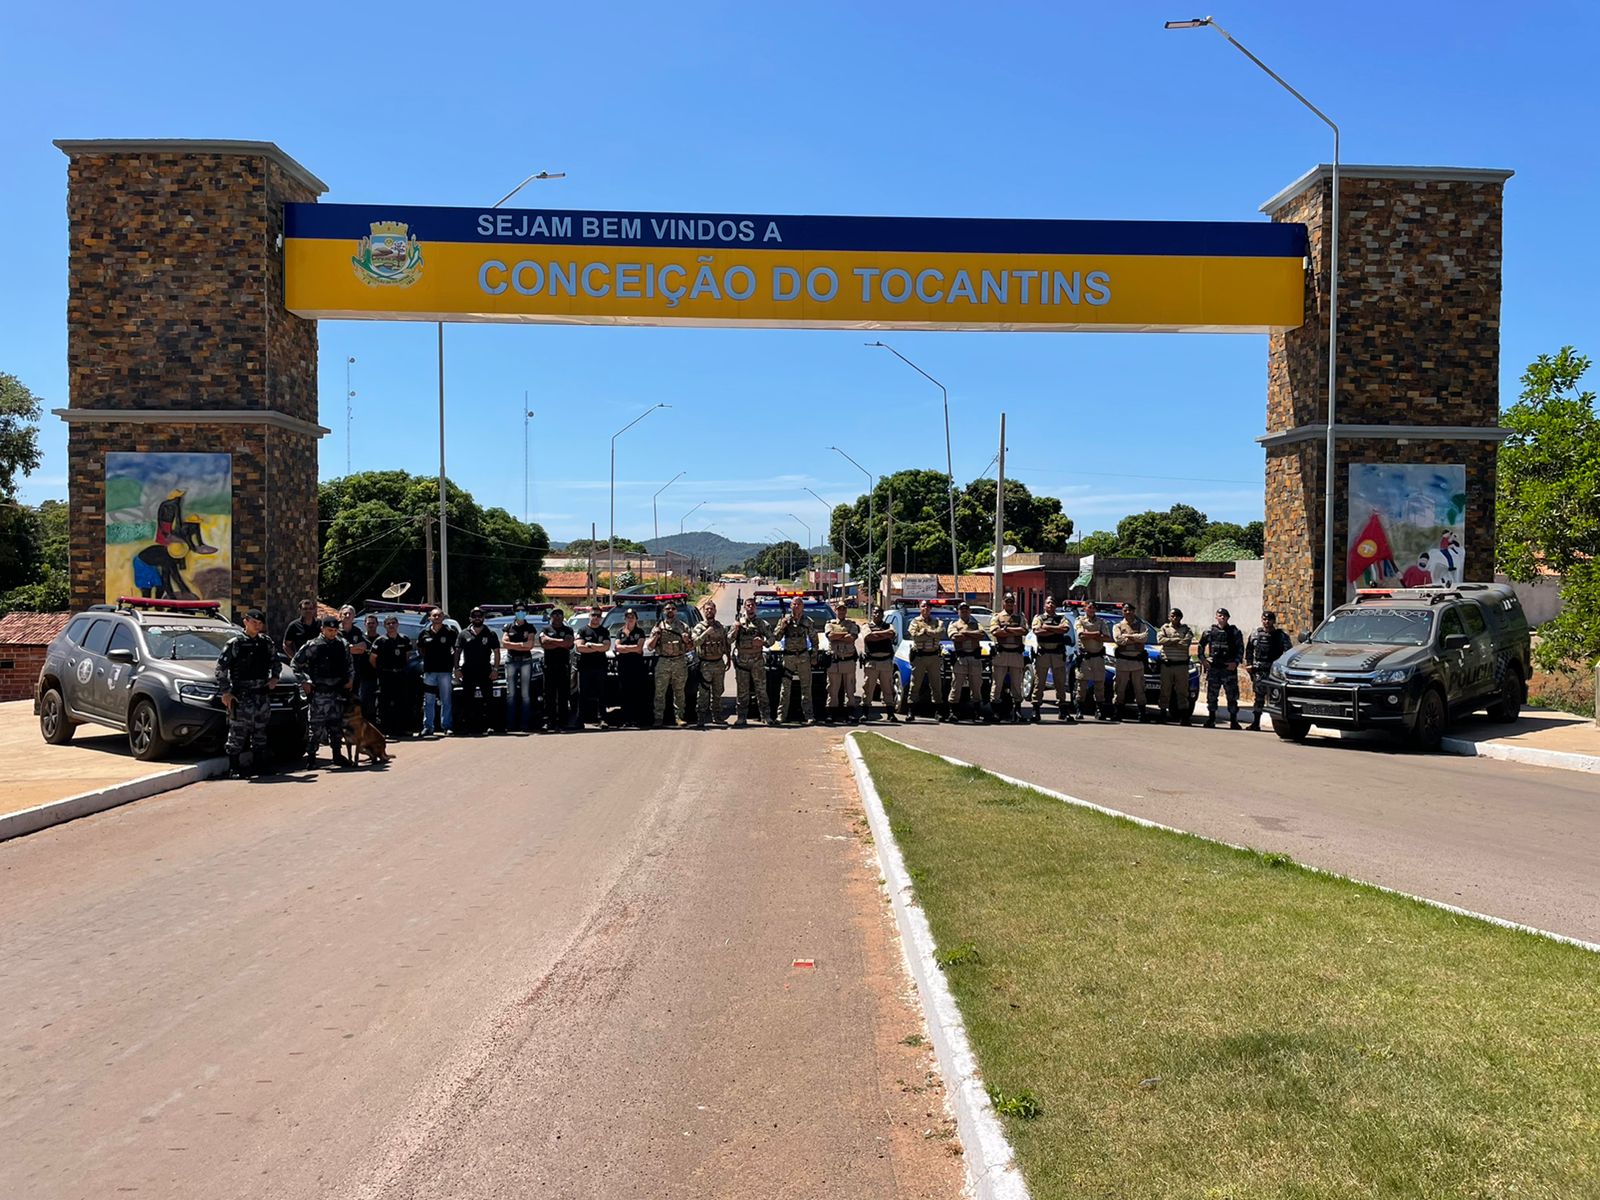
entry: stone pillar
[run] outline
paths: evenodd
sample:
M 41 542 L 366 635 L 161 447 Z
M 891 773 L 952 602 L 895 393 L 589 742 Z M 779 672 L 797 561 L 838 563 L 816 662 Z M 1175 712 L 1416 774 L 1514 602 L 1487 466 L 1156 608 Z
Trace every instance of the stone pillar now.
M 301 594 L 314 594 L 317 575 L 317 440 L 329 431 L 317 424 L 317 324 L 292 315 L 283 308 L 282 204 L 315 201 L 327 187 L 271 142 L 184 140 L 63 140 L 55 143 L 68 156 L 69 276 L 68 323 L 69 407 L 55 411 L 68 422 L 72 602 L 75 609 L 106 599 L 106 455 L 109 451 L 230 453 L 232 457 L 232 609 L 264 605 L 273 631 L 283 628 Z
M 1344 602 L 1347 547 L 1348 467 L 1353 463 L 1460 464 L 1466 466 L 1466 579 L 1492 581 L 1495 532 L 1495 470 L 1498 447 L 1508 432 L 1499 427 L 1499 327 L 1502 266 L 1502 194 L 1508 170 L 1341 165 L 1339 309 L 1335 483 L 1334 603 Z M 1274 221 L 1303 223 L 1309 232 L 1306 319 L 1302 326 L 1270 335 L 1266 434 L 1257 439 L 1266 449 L 1264 602 L 1291 634 L 1311 628 L 1322 615 L 1324 511 L 1331 168 L 1321 164 L 1261 206 Z

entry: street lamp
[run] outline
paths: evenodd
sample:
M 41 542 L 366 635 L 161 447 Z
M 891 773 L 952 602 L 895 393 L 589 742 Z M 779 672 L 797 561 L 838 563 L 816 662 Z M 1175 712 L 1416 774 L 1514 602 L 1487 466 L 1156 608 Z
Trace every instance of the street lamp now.
M 671 407 L 664 403 L 659 402 L 635 418 L 610 437 L 610 528 L 608 536 L 608 571 L 611 580 L 610 587 L 611 595 L 614 602 L 616 586 L 615 561 L 615 449 L 617 438 L 656 410 Z
M 655 492 L 652 497 L 653 531 L 653 540 L 659 541 L 659 525 L 657 509 L 657 497 L 684 475 L 687 471 L 681 471 Z M 658 564 L 657 576 L 658 580 L 658 586 L 663 577 Z M 658 556 L 661 552 L 658 545 L 655 552 Z
M 358 360 L 353 356 L 348 356 L 346 366 L 347 459 L 346 470 L 347 477 L 351 472 L 351 432 L 353 420 L 353 400 L 356 394 L 351 385 L 351 366 Z
M 694 515 L 692 514 L 700 509 L 707 502 L 703 500 L 686 512 L 680 520 L 680 538 L 684 534 L 684 524 L 689 516 Z
M 839 454 L 859 470 L 867 477 L 869 484 L 869 544 L 868 548 L 869 576 L 873 563 L 873 542 L 875 519 L 875 501 L 874 497 L 876 482 L 876 478 L 847 453 L 837 446 L 833 446 L 829 448 Z M 877 590 L 875 585 L 874 593 L 876 596 Z
M 792 536 L 788 533 L 772 526 L 772 531 L 776 534 L 780 542 L 785 544 L 792 542 Z M 786 553 L 785 578 L 792 578 L 792 552 L 788 550 L 786 545 Z
M 447 615 L 449 610 L 448 554 L 448 531 L 446 490 L 444 322 L 439 320 L 436 324 L 437 341 L 439 429 L 439 463 L 438 480 L 440 579 L 440 607 Z M 565 178 L 565 172 L 539 171 L 527 177 L 491 207 L 498 208 L 528 184 L 537 180 L 552 180 Z
M 530 423 L 535 414 L 533 410 L 526 408 L 528 394 L 525 390 L 524 404 L 524 524 L 528 523 L 530 519 L 530 460 L 529 443 Z
M 830 524 L 829 533 L 831 537 L 831 523 L 833 507 L 817 493 L 808 487 L 802 487 L 805 491 L 823 505 L 828 515 Z M 848 539 L 843 531 L 841 537 L 841 559 L 840 582 L 842 589 L 844 581 L 842 566 L 844 559 L 848 557 Z
M 1328 296 L 1327 412 L 1325 445 L 1323 618 L 1334 608 L 1334 534 L 1336 385 L 1337 373 L 1339 253 L 1340 128 L 1335 122 L 1212 19 L 1207 17 L 1165 22 L 1166 29 L 1186 29 L 1211 27 L 1333 131 L 1333 157 L 1331 173 L 1332 208 L 1329 251 L 1330 269 Z
M 888 344 L 878 341 L 866 344 L 872 348 L 882 348 L 887 350 L 940 389 L 943 399 L 945 434 L 947 457 L 947 473 L 949 481 L 949 514 L 952 566 L 953 588 L 959 592 L 959 562 L 954 503 L 955 487 L 950 437 L 947 390 L 944 385 Z
M 810 526 L 795 514 L 785 514 L 795 520 L 805 529 L 807 542 L 805 549 L 808 560 L 809 558 L 813 542 Z M 807 568 L 808 578 L 807 583 L 811 582 L 811 572 L 809 566 Z

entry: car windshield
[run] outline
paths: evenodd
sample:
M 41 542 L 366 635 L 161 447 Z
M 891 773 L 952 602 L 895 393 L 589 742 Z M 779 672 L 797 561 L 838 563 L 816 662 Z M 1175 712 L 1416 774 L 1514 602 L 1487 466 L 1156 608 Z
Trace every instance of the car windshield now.
M 791 607 L 788 603 L 766 602 L 758 602 L 756 614 L 759 619 L 772 624 L 791 612 Z M 828 622 L 834 619 L 834 615 L 827 605 L 820 603 L 806 603 L 803 607 L 804 613 L 819 629 L 825 627 Z
M 631 607 L 637 615 L 639 628 L 647 634 L 660 619 L 662 606 L 654 602 L 628 605 L 625 601 L 606 613 L 602 623 L 607 630 L 614 634 L 624 626 L 627 611 Z M 703 619 L 700 613 L 692 606 L 685 604 L 678 607 L 676 616 L 691 629 L 698 627 Z M 581 621 L 587 625 L 586 614 Z
M 1406 645 L 1425 645 L 1431 639 L 1435 612 L 1430 609 L 1391 609 L 1359 607 L 1353 609 L 1337 611 L 1319 626 L 1312 635 L 1310 641 L 1316 643 Z
M 142 632 L 147 650 L 152 657 L 157 659 L 196 660 L 215 660 L 230 640 L 241 631 L 230 628 L 181 626 L 155 626 L 143 628 Z

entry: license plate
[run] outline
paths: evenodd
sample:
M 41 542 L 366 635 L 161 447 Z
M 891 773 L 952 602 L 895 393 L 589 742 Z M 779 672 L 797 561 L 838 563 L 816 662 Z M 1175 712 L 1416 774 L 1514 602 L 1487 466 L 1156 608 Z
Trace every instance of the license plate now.
M 1309 717 L 1339 717 L 1345 715 L 1345 706 L 1337 703 L 1312 701 L 1310 702 L 1301 702 L 1296 705 L 1301 715 Z

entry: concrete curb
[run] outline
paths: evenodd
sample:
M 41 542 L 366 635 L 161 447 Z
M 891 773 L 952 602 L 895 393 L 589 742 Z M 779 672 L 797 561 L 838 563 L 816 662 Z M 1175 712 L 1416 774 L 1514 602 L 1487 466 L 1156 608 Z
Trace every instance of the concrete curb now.
M 912 885 L 881 800 L 852 734 L 844 739 L 846 752 L 869 820 L 880 865 L 898 925 L 904 959 L 915 982 L 962 1142 L 970 1193 L 979 1200 L 1028 1200 L 1029 1194 L 981 1078 L 959 1011 L 934 956 L 935 944 L 924 912 L 912 904 Z
M 0 817 L 0 841 L 35 832 L 48 827 L 162 793 L 225 773 L 228 767 L 227 759 L 218 755 L 187 766 L 160 772 L 120 784 L 46 803 Z
M 1174 833 L 1238 850 L 1250 851 L 1254 848 L 1199 834 L 1130 814 L 985 768 L 976 764 L 907 744 L 886 735 L 878 734 L 904 748 L 938 758 L 950 765 L 978 770 L 996 779 L 1061 802 L 1125 820 L 1146 828 Z M 1439 900 L 1362 880 L 1334 871 L 1295 861 L 1295 866 L 1312 873 L 1353 883 L 1454 914 L 1600 954 L 1600 943 L 1591 942 L 1457 906 Z

